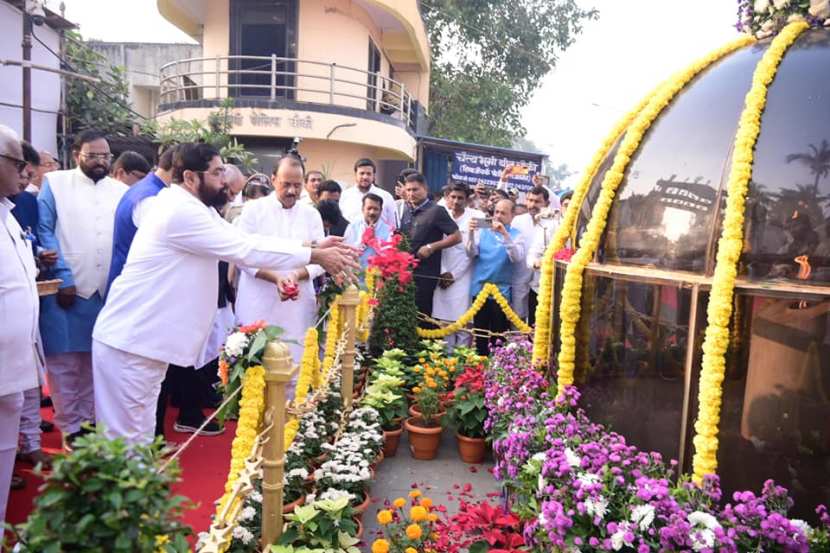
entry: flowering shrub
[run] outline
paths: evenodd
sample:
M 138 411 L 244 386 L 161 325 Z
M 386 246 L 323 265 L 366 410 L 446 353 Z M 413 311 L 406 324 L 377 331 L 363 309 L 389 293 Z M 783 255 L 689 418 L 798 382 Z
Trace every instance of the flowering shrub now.
M 375 540 L 372 544 L 371 553 L 410 553 L 424 551 L 435 551 L 432 541 L 433 529 L 438 518 L 437 513 L 433 512 L 433 503 L 431 499 L 423 496 L 419 490 L 415 489 L 409 493 L 409 502 L 401 496 L 390 503 L 386 503 L 385 508 L 377 513 L 377 521 L 381 528 L 382 537 Z
M 395 235 L 391 241 L 374 248 L 378 255 L 369 258 L 369 267 L 376 267 L 379 272 L 376 298 L 378 303 L 376 307 L 369 337 L 369 351 L 375 356 L 380 356 L 383 351 L 394 348 L 399 348 L 412 355 L 417 348 L 417 327 L 418 313 L 415 301 L 415 285 L 411 274 L 417 262 L 410 252 L 407 241 L 400 235 Z
M 436 537 L 432 545 L 436 553 L 457 553 L 485 551 L 496 553 L 518 553 L 525 550 L 520 521 L 516 515 L 506 511 L 500 506 L 492 506 L 488 502 L 472 503 L 461 501 L 459 511 L 447 519 L 439 518 L 435 528 Z
M 759 497 L 751 492 L 735 492 L 732 503 L 720 506 L 721 493 L 717 476 L 708 476 L 700 487 L 683 478 L 674 482 L 675 461 L 665 463 L 658 452 L 647 453 L 627 444 L 623 437 L 591 422 L 578 406 L 579 392 L 568 386 L 561 399 L 527 363 L 527 350 L 521 340 L 496 349 L 486 380 L 489 415 L 487 425 L 494 433 L 493 449 L 497 460 L 494 473 L 513 497 L 513 509 L 524 522 L 524 539 L 537 550 L 592 551 L 766 551 L 794 552 L 826 550 L 830 523 L 823 506 L 818 509 L 822 527 L 812 529 L 804 522 L 786 517 L 792 503 L 785 490 L 768 480 Z
M 227 337 L 220 356 L 218 374 L 220 381 L 220 388 L 225 399 L 234 393 L 241 385 L 242 376 L 249 367 L 262 365 L 262 355 L 267 344 L 281 335 L 283 331 L 280 327 L 268 325 L 263 321 L 258 321 L 252 324 L 239 326 L 231 333 Z M 238 409 L 239 395 L 216 415 L 221 424 L 228 418 L 236 416 Z

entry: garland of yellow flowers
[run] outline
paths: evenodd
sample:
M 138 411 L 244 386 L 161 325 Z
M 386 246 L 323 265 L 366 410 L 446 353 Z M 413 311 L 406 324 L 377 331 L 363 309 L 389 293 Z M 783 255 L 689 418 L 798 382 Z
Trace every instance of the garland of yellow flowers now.
M 319 387 L 321 379 L 319 368 L 320 361 L 319 359 L 318 334 L 315 327 L 311 327 L 307 331 L 304 341 L 304 348 L 300 366 L 300 371 L 297 382 L 294 403 L 298 405 L 302 404 L 305 400 L 310 389 Z
M 357 328 L 358 332 L 357 341 L 364 342 L 368 341 L 369 336 L 371 312 L 370 297 L 369 293 L 366 291 L 359 291 L 359 301 L 357 311 Z
M 707 327 L 705 333 L 698 399 L 699 409 L 695 427 L 693 467 L 694 479 L 699 483 L 706 474 L 714 474 L 717 467 L 718 434 L 725 364 L 725 355 L 729 342 L 729 323 L 731 314 L 737 265 L 742 249 L 744 236 L 743 229 L 746 197 L 753 166 L 754 149 L 761 127 L 761 117 L 765 107 L 768 87 L 773 80 L 785 52 L 809 25 L 803 21 L 789 23 L 772 41 L 755 69 L 751 88 L 746 97 L 735 140 L 731 166 L 727 186 L 727 197 L 721 234 L 718 243 L 717 258 L 707 311 Z
M 340 323 L 339 308 L 340 294 L 332 300 L 326 332 L 326 337 L 324 354 L 322 366 L 323 375 L 329 371 L 333 365 L 335 356 L 337 342 L 340 332 Z
M 265 406 L 265 370 L 263 366 L 257 365 L 247 369 L 243 377 L 239 417 L 235 436 L 232 443 L 230 468 L 225 487 L 225 493 L 219 501 L 216 512 L 218 517 L 231 497 L 233 487 L 237 480 L 240 472 L 244 467 L 245 461 L 251 451 L 261 423 Z
M 652 124 L 674 97 L 699 73 L 729 53 L 754 42 L 754 37 L 744 36 L 696 61 L 688 68 L 676 74 L 662 85 L 639 114 L 635 117 L 621 142 L 611 167 L 605 172 L 601 185 L 600 194 L 593 208 L 591 216 L 579 247 L 569 262 L 562 293 L 560 311 L 561 318 L 560 333 L 561 348 L 558 357 L 557 381 L 559 394 L 563 393 L 565 388 L 573 383 L 574 363 L 576 349 L 575 328 L 580 315 L 580 305 L 584 270 L 597 249 L 618 187 L 624 177 L 624 173 L 631 159 L 635 155 L 643 137 Z
M 532 332 L 532 328 L 525 323 L 515 312 L 511 307 L 496 285 L 492 283 L 486 283 L 482 288 L 469 309 L 454 322 L 446 326 L 439 329 L 428 329 L 416 328 L 419 337 L 430 339 L 442 338 L 450 335 L 463 329 L 468 325 L 483 306 L 490 295 L 500 307 L 508 319 L 520 332 L 528 334 Z
M 540 281 L 535 320 L 535 329 L 532 359 L 535 367 L 547 365 L 550 353 L 551 330 L 550 315 L 552 308 L 555 259 L 555 254 L 563 248 L 570 237 L 576 238 L 575 230 L 580 207 L 602 163 L 612 148 L 634 119 L 642 110 L 658 89 L 655 89 L 617 123 L 604 140 L 601 147 L 597 150 L 579 182 L 574 189 L 569 208 L 565 210 L 563 218 L 543 256 L 540 272 Z

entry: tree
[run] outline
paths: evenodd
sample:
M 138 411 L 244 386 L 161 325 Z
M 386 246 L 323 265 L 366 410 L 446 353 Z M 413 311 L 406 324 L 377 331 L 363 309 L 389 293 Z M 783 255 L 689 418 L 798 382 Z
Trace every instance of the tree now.
M 87 128 L 98 128 L 109 135 L 132 136 L 134 124 L 139 123 L 139 116 L 132 110 L 128 99 L 129 91 L 124 68 L 109 65 L 105 57 L 88 47 L 77 32 L 69 31 L 66 35 L 66 59 L 69 70 L 96 78 L 100 81 L 96 83 L 76 78 L 67 78 L 66 102 L 69 136 L 74 135 Z
M 787 163 L 798 161 L 807 166 L 815 176 L 813 191 L 814 196 L 818 196 L 818 192 L 820 180 L 830 174 L 830 145 L 826 139 L 822 139 L 821 143 L 817 148 L 813 143 L 808 146 L 810 151 L 806 153 L 796 153 L 787 155 L 786 158 Z
M 570 45 L 581 31 L 584 21 L 597 18 L 597 10 L 580 8 L 575 0 L 421 0 L 420 4 L 432 49 L 430 134 L 438 137 L 509 147 L 512 136 L 525 134 L 520 118 L 520 109 L 525 106 L 545 75 L 553 68 L 560 53 Z

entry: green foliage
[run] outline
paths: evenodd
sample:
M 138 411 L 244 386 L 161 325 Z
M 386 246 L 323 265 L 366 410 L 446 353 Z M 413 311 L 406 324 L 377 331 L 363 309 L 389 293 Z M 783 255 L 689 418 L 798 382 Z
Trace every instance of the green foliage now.
M 359 541 L 355 536 L 357 532 L 357 525 L 352 518 L 353 514 L 347 496 L 336 499 L 319 500 L 311 505 L 295 507 L 294 512 L 285 516 L 287 524 L 277 546 L 271 548 L 271 553 L 286 553 L 303 551 L 296 548 L 320 548 L 331 553 L 361 553 L 356 545 Z M 291 549 L 285 548 L 290 545 Z
M 383 281 L 382 287 L 379 291 L 377 297 L 378 301 L 368 343 L 370 354 L 375 357 L 379 357 L 385 350 L 397 348 L 411 355 L 419 349 L 419 340 L 417 334 L 418 312 L 415 300 L 415 284 L 413 279 L 402 285 L 396 275 Z M 398 250 L 405 252 L 410 252 L 409 241 L 404 237 L 398 245 Z
M 430 105 L 431 135 L 451 139 L 509 147 L 512 136 L 524 134 L 520 111 L 528 102 L 544 76 L 553 68 L 559 54 L 570 45 L 581 31 L 583 23 L 597 17 L 597 10 L 580 8 L 575 0 L 422 0 L 420 4 L 432 48 L 431 94 Z
M 232 109 L 234 105 L 233 99 L 229 98 L 224 101 L 218 110 L 210 113 L 206 121 L 195 119 L 191 120 L 171 119 L 162 124 L 157 121 L 150 121 L 145 124 L 142 130 L 164 146 L 187 142 L 203 142 L 212 145 L 219 150 L 224 160 L 234 163 L 247 171 L 253 171 L 258 162 L 254 155 L 250 152 L 230 134 L 233 124 Z
M 129 92 L 125 68 L 109 65 L 105 57 L 84 44 L 79 33 L 70 30 L 66 34 L 66 57 L 75 72 L 97 78 L 101 81 L 94 84 L 82 79 L 66 78 L 66 104 L 69 134 L 74 135 L 87 128 L 97 128 L 110 135 L 129 136 L 133 134 L 133 127 L 137 122 L 137 115 L 130 109 Z
M 488 413 L 485 405 L 483 393 L 475 393 L 465 390 L 454 393 L 454 400 L 448 410 L 447 416 L 452 423 L 456 426 L 456 430 L 463 436 L 471 438 L 485 438 L 484 425 Z
M 399 428 L 403 419 L 406 415 L 407 402 L 403 394 L 404 379 L 399 376 L 388 374 L 380 374 L 375 377 L 372 383 L 367 387 L 361 404 L 371 406 L 378 412 L 381 426 L 385 431 Z
M 51 474 L 47 474 L 40 494 L 35 500 L 35 507 L 27 521 L 16 529 L 21 546 L 21 551 L 33 553 L 58 553 L 66 551 L 83 551 L 87 553 L 168 553 L 189 551 L 186 537 L 191 530 L 180 522 L 186 499 L 180 496 L 172 496 L 170 487 L 178 478 L 179 472 L 177 464 L 172 464 L 162 473 L 157 472 L 161 459 L 161 438 L 151 446 L 128 446 L 122 439 L 108 440 L 99 433 L 90 433 L 75 440 L 72 454 L 55 459 Z

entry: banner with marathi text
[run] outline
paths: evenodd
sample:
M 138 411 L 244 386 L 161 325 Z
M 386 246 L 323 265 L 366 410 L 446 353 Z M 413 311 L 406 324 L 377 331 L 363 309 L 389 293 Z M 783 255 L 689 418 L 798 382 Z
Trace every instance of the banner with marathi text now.
M 524 174 L 511 174 L 508 179 L 508 188 L 515 188 L 524 194 L 533 187 L 532 179 L 541 169 L 538 162 L 523 159 L 489 155 L 475 152 L 462 150 L 453 152 L 451 179 L 462 182 L 472 187 L 480 181 L 489 187 L 496 187 L 503 170 L 506 166 L 511 165 L 523 168 L 516 171 Z

